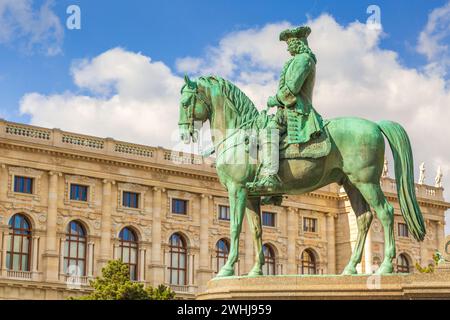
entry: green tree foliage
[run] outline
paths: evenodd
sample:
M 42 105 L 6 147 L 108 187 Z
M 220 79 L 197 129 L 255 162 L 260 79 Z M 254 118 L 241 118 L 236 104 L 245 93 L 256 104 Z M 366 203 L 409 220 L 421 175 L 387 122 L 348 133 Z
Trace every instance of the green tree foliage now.
M 161 285 L 155 288 L 151 287 L 144 288 L 144 284 L 131 281 L 128 266 L 120 261 L 118 260 L 111 260 L 102 270 L 102 277 L 98 277 L 94 280 L 89 282 L 94 291 L 88 295 L 77 298 L 72 298 L 70 299 L 91 300 L 167 300 L 174 299 L 175 293 L 168 287 Z

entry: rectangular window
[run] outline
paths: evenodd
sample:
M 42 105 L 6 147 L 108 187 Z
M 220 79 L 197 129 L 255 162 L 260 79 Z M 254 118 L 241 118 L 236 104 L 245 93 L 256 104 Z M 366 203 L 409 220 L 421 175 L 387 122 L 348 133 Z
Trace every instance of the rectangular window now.
M 409 237 L 409 234 L 407 226 L 405 223 L 398 223 L 398 235 L 401 237 Z
M 122 203 L 123 207 L 135 208 L 139 208 L 139 193 L 124 191 L 123 192 L 123 199 Z
M 83 201 L 87 201 L 88 187 L 89 186 L 75 184 L 71 184 L 70 193 L 70 199 L 72 200 Z
M 317 219 L 313 218 L 309 218 L 305 217 L 303 219 L 303 231 L 306 232 L 317 232 Z
M 33 193 L 33 178 L 20 176 L 15 176 L 14 179 L 14 192 L 26 193 L 31 194 Z
M 262 225 L 266 226 L 275 227 L 275 213 L 271 212 L 264 212 L 263 210 L 262 215 Z
M 172 199 L 172 213 L 177 214 L 187 215 L 187 206 L 188 202 L 187 200 L 177 199 Z
M 219 220 L 224 220 L 229 221 L 230 219 L 230 210 L 229 206 L 221 205 L 219 205 L 219 217 L 218 215 Z

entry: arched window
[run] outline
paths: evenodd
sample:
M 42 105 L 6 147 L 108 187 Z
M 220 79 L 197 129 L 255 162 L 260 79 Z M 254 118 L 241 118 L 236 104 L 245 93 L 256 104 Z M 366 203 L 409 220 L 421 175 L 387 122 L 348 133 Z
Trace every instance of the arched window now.
M 275 256 L 274 251 L 270 245 L 264 244 L 263 247 L 263 251 L 265 262 L 264 266 L 263 267 L 263 274 L 266 275 L 274 275 L 276 274 L 275 265 Z
M 11 218 L 9 222 L 10 232 L 10 238 L 8 239 L 6 261 L 6 267 L 11 270 L 18 271 L 30 271 L 31 247 L 31 240 L 32 235 L 31 224 L 25 216 L 21 214 L 16 214 Z
M 310 250 L 309 249 L 305 249 L 302 253 L 301 258 L 301 267 L 302 265 L 301 272 L 303 274 L 316 274 L 317 272 L 317 268 L 316 261 L 314 253 Z
M 79 221 L 71 221 L 67 227 L 66 236 L 66 240 L 64 244 L 64 268 L 63 266 L 64 273 L 73 276 L 85 276 L 86 262 L 86 233 L 84 228 Z
M 216 250 L 217 272 L 221 269 L 226 262 L 228 257 L 229 251 L 229 244 L 227 240 L 225 239 L 220 239 L 216 244 Z
M 406 255 L 404 254 L 400 254 L 397 259 L 397 272 L 402 273 L 409 273 L 410 271 L 410 266 L 409 261 Z
M 120 260 L 128 266 L 130 273 L 130 280 L 137 280 L 138 253 L 138 240 L 136 235 L 134 231 L 128 227 L 124 227 L 121 231 L 119 235 L 120 243 Z
M 176 285 L 187 285 L 187 250 L 186 243 L 182 236 L 176 233 L 171 236 L 169 245 L 170 251 L 170 263 L 169 267 L 170 279 L 170 283 Z

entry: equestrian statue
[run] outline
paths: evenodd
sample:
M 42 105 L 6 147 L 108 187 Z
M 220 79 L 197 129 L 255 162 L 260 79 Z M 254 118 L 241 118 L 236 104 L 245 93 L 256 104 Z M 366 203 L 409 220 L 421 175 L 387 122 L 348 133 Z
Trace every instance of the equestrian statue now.
M 356 117 L 341 117 L 324 121 L 312 105 L 317 58 L 308 46 L 307 38 L 312 31 L 309 27 L 303 26 L 281 32 L 280 40 L 286 42 L 291 56 L 282 69 L 277 92 L 267 100 L 267 109 L 277 107 L 276 114 L 269 114 L 266 110 L 259 112 L 249 98 L 234 84 L 218 76 L 204 76 L 192 81 L 187 75 L 181 93 L 179 116 L 179 127 L 181 139 L 186 143 L 196 142 L 198 123 L 210 122 L 213 149 L 209 153 L 216 153 L 215 165 L 220 182 L 228 191 L 230 207 L 230 251 L 227 261 L 216 277 L 234 276 L 234 266 L 238 259 L 239 239 L 245 212 L 253 234 L 255 253 L 255 263 L 248 276 L 261 276 L 264 262 L 260 208 L 261 204 L 281 204 L 283 195 L 297 195 L 313 191 L 332 183 L 336 183 L 344 187 L 357 219 L 358 235 L 351 257 L 342 274 L 357 274 L 356 267 L 361 260 L 366 237 L 373 217 L 372 208 L 383 226 L 385 239 L 384 259 L 377 271 L 378 275 L 393 273 L 393 259 L 396 255 L 394 235 L 394 210 L 380 188 L 380 180 L 383 169 L 386 136 L 393 154 L 398 197 L 402 214 L 409 230 L 418 241 L 422 241 L 426 233 L 424 221 L 415 194 L 412 151 L 408 136 L 402 126 L 392 121 L 381 121 L 377 123 Z

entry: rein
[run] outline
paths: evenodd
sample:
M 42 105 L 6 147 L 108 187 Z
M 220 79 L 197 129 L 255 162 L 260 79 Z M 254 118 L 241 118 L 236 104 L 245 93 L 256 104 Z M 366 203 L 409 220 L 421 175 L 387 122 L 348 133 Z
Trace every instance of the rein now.
M 206 150 L 206 151 L 202 153 L 202 157 L 208 157 L 215 153 L 217 148 L 227 140 L 237 133 L 243 127 L 248 124 L 254 121 L 256 119 L 252 119 L 243 123 L 237 128 L 229 135 L 224 138 L 216 144 Z M 220 155 L 229 149 L 226 149 L 219 154 Z M 241 143 L 231 146 L 234 147 L 240 144 Z

